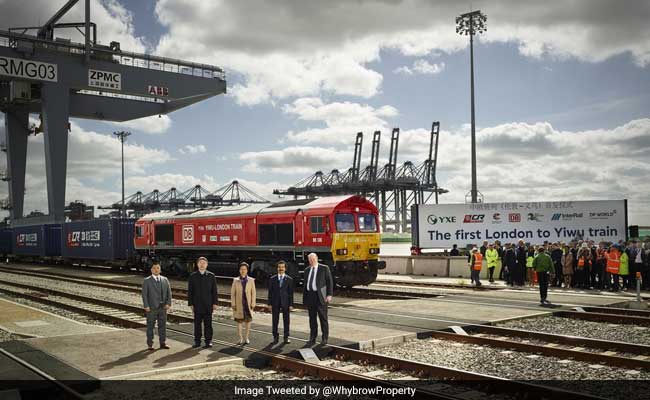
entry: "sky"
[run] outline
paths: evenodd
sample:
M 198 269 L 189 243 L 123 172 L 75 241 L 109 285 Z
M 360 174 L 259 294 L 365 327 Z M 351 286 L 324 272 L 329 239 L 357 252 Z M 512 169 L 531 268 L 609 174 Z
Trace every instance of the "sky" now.
M 392 127 L 401 129 L 398 162 L 422 163 L 427 157 L 431 121 L 441 121 L 437 182 L 450 193 L 440 196 L 440 203 L 463 203 L 470 186 L 469 39 L 455 33 L 455 16 L 474 8 L 486 13 L 488 30 L 474 41 L 476 106 L 478 187 L 486 202 L 517 201 L 627 199 L 630 224 L 650 225 L 650 3 L 642 0 L 627 0 L 624 7 L 616 0 L 494 1 L 366 0 L 351 1 L 337 0 L 229 0 L 202 2 L 187 0 L 91 0 L 91 12 L 101 44 L 119 40 L 122 49 L 218 65 L 226 71 L 229 92 L 167 115 L 119 124 L 91 120 L 71 119 L 66 201 L 81 200 L 94 205 L 108 205 L 121 199 L 119 144 L 111 132 L 126 129 L 132 132 L 125 147 L 126 193 L 174 188 L 181 190 L 200 184 L 212 191 L 236 179 L 269 200 L 278 200 L 271 190 L 291 186 L 317 171 L 346 170 L 351 166 L 356 132 L 365 132 L 362 167 L 368 164 L 372 131 L 382 131 L 380 166 L 387 162 Z M 65 0 L 0 0 L 0 29 L 43 23 Z M 29 140 L 25 209 L 47 211 L 42 134 Z M 64 21 L 82 21 L 83 5 L 81 1 Z M 61 31 L 58 35 L 80 40 L 74 32 Z M 7 185 L 0 185 L 0 197 L 6 197 Z

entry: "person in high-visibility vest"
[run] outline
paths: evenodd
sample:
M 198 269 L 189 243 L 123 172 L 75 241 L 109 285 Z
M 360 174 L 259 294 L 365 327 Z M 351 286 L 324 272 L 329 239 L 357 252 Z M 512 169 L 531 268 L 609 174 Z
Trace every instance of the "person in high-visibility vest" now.
M 619 249 L 617 245 L 613 245 L 605 255 L 606 259 L 606 269 L 607 273 L 611 274 L 613 281 L 612 287 L 610 291 L 617 292 L 619 289 L 619 272 L 621 260 L 620 259 L 621 255 Z
M 498 251 L 495 249 L 493 244 L 489 244 L 488 248 L 486 251 L 485 256 L 488 270 L 489 282 L 492 283 L 494 282 L 493 276 L 495 268 L 497 267 L 499 256 Z
M 528 249 L 526 260 L 526 265 L 528 285 L 532 287 L 533 286 L 535 286 L 535 272 L 533 267 L 533 263 L 535 256 L 535 248 L 531 245 Z
M 622 249 L 620 260 L 619 276 L 622 278 L 622 289 L 627 292 L 630 280 L 629 267 L 629 257 L 627 249 Z
M 483 256 L 477 248 L 473 248 L 471 257 L 470 262 L 470 266 L 472 269 L 471 273 L 472 279 L 475 283 L 476 287 L 481 287 L 480 277 L 480 273 L 482 266 Z

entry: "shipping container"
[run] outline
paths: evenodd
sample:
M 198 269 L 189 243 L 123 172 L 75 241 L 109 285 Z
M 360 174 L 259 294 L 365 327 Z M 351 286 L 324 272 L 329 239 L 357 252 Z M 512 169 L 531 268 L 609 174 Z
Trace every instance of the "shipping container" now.
M 6 256 L 9 254 L 11 254 L 13 249 L 12 246 L 13 240 L 12 229 L 7 227 L 0 229 L 0 256 Z
M 62 246 L 62 255 L 67 261 L 76 262 L 104 262 L 108 265 L 127 265 L 130 260 L 134 259 L 135 253 L 133 240 L 135 219 L 96 219 L 90 220 L 68 222 L 63 225 Z
M 20 255 L 42 257 L 57 257 L 61 255 L 61 224 L 47 224 L 43 225 L 19 226 L 13 227 L 12 237 L 13 255 Z

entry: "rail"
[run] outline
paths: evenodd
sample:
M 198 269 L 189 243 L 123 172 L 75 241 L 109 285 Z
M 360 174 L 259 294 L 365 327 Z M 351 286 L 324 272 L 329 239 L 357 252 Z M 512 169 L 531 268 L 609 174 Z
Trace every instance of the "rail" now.
M 220 67 L 204 64 L 184 61 L 177 59 L 157 56 L 141 53 L 136 53 L 117 50 L 101 45 L 95 45 L 90 48 L 92 58 L 96 59 L 113 62 L 118 64 L 182 74 L 217 79 L 225 81 L 226 77 L 225 72 Z M 73 55 L 86 55 L 85 44 L 66 41 L 51 41 L 24 34 L 0 30 L 0 47 L 9 47 L 25 52 L 32 52 L 36 49 L 40 49 Z

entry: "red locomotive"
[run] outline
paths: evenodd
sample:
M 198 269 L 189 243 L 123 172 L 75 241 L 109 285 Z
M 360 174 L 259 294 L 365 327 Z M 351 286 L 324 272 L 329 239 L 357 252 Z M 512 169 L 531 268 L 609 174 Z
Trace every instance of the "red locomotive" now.
M 247 204 L 213 207 L 205 209 L 153 213 L 140 218 L 135 225 L 135 249 L 142 257 L 145 264 L 154 257 L 161 261 L 164 268 L 183 273 L 193 270 L 197 256 L 206 256 L 210 261 L 210 267 L 220 273 L 236 274 L 239 261 L 247 261 L 251 266 L 251 274 L 262 282 L 275 272 L 275 262 L 282 259 L 288 262 L 287 273 L 301 280 L 308 253 L 316 253 L 321 261 L 330 266 L 336 283 L 340 286 L 368 285 L 376 280 L 378 270 L 385 268 L 385 262 L 378 261 L 380 240 L 377 208 L 373 203 L 360 196 L 350 195 L 278 202 L 273 204 Z

